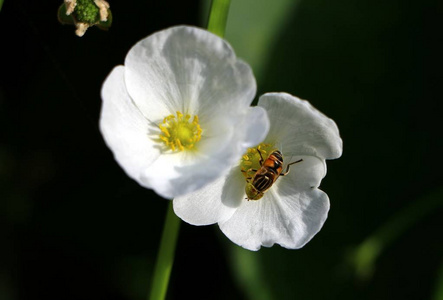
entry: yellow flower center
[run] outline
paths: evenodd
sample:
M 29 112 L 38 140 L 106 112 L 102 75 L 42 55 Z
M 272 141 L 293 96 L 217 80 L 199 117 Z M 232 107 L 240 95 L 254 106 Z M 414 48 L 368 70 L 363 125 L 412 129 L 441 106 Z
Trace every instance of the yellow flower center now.
M 164 143 L 167 148 L 173 151 L 180 151 L 193 149 L 198 141 L 200 141 L 201 137 L 202 130 L 199 124 L 199 120 L 197 115 L 194 116 L 191 122 L 191 115 L 188 114 L 184 115 L 181 112 L 177 111 L 176 116 L 172 115 L 165 117 L 163 121 L 159 126 L 161 132 L 159 136 L 160 140 Z
M 240 164 L 241 171 L 245 178 L 252 178 L 256 172 L 252 170 L 258 170 L 261 166 L 260 161 L 261 157 L 258 151 L 259 150 L 262 156 L 263 160 L 266 160 L 270 153 L 275 149 L 273 145 L 265 143 L 262 143 L 257 146 L 250 148 L 247 151 L 242 157 Z

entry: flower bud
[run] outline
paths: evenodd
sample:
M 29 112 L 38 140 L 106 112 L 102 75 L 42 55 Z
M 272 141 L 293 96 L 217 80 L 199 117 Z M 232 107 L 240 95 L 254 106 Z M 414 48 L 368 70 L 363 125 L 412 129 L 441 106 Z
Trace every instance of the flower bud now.
M 63 24 L 76 25 L 76 34 L 81 37 L 86 31 L 90 27 L 95 25 L 102 30 L 107 30 L 111 26 L 112 20 L 112 15 L 107 2 L 103 0 L 65 0 L 63 4 L 59 7 L 58 14 L 58 21 Z

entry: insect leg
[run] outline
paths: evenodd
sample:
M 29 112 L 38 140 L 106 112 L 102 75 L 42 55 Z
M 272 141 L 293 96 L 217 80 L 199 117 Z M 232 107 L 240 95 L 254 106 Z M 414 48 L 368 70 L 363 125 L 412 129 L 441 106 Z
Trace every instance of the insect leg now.
M 285 172 L 280 174 L 280 176 L 284 176 L 288 174 L 289 173 L 289 169 L 291 165 L 298 163 L 303 161 L 303 159 L 299 159 L 301 160 L 298 160 L 294 162 L 292 162 L 288 164 Z
M 257 147 L 257 150 L 260 156 L 260 161 L 259 162 L 261 167 L 263 164 L 264 160 L 262 156 L 261 152 Z

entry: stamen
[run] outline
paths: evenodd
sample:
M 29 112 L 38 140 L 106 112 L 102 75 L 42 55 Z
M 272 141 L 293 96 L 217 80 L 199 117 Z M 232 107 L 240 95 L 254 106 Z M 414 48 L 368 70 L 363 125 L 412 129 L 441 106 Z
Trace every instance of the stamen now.
M 242 173 L 246 179 L 254 176 L 255 172 L 251 170 L 257 170 L 261 168 L 260 162 L 261 158 L 258 149 L 264 158 L 262 159 L 266 159 L 269 153 L 271 153 L 275 148 L 272 144 L 262 143 L 257 146 L 252 148 L 248 148 L 246 152 L 242 157 L 240 164 L 240 168 Z
M 192 117 L 190 114 L 184 114 L 178 111 L 177 110 L 176 116 L 172 115 L 167 116 L 164 118 L 162 123 L 158 125 L 161 132 L 159 136 L 160 141 L 166 146 L 167 150 L 178 151 L 182 151 L 196 148 L 195 145 L 201 138 L 202 130 L 199 124 L 199 119 L 197 115 L 194 116 L 191 123 L 190 121 Z

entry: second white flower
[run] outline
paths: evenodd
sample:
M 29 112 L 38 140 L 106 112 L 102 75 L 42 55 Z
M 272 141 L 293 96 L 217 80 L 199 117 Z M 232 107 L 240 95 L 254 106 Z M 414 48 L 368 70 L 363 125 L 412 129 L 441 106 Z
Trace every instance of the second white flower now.
M 261 96 L 258 105 L 267 111 L 270 121 L 270 130 L 264 142 L 248 149 L 228 174 L 196 192 L 174 199 L 174 209 L 177 215 L 185 221 L 194 225 L 206 225 L 217 223 L 225 235 L 235 243 L 249 250 L 258 250 L 262 246 L 271 247 L 275 242 L 286 248 L 294 249 L 302 247 L 321 229 L 329 211 L 329 197 L 318 188 L 322 179 L 326 174 L 326 159 L 340 158 L 342 151 L 342 141 L 335 123 L 313 107 L 307 102 L 285 93 L 270 93 Z

